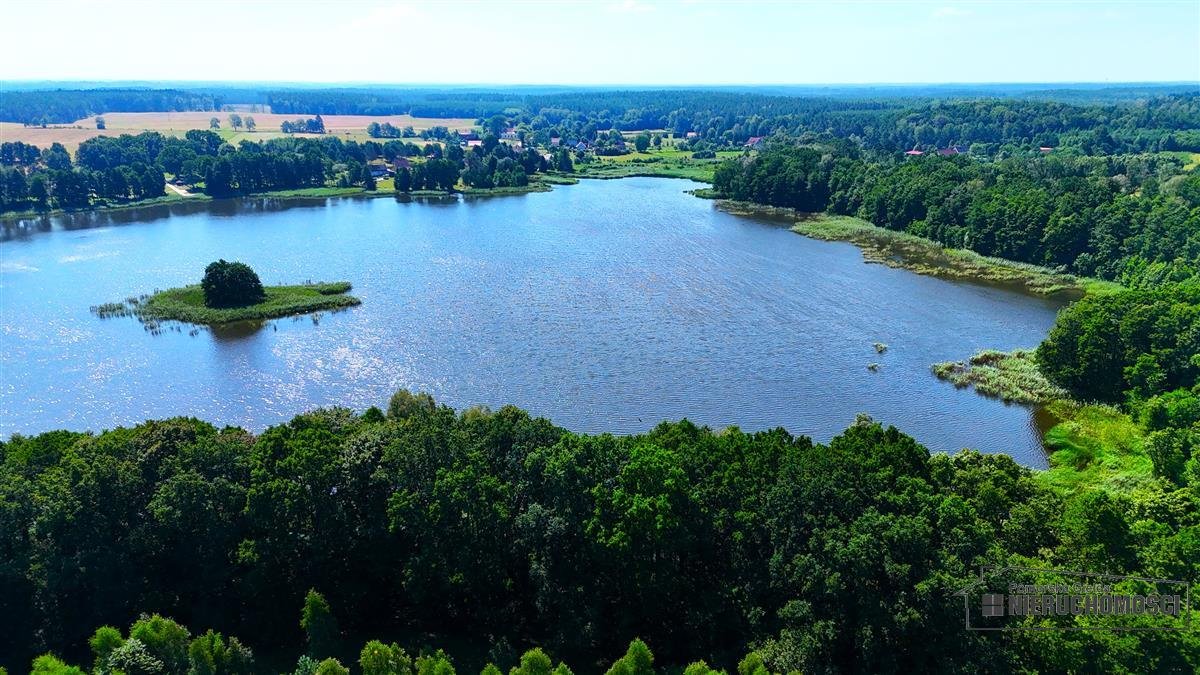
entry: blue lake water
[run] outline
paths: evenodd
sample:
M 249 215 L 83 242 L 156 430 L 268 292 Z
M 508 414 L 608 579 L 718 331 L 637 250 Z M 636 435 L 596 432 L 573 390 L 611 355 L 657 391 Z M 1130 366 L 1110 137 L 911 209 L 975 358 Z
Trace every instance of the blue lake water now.
M 827 441 L 863 411 L 912 435 L 935 451 L 968 447 L 1009 454 L 1028 466 L 1046 466 L 1032 409 L 988 399 L 937 380 L 928 369 L 933 362 L 964 358 L 981 348 L 1033 347 L 1043 339 L 1062 303 L 985 285 L 951 282 L 864 262 L 856 246 L 805 239 L 770 220 L 734 216 L 684 192 L 699 185 L 672 179 L 636 178 L 557 187 L 551 192 L 490 199 L 405 203 L 392 199 L 236 200 L 44 218 L 8 227 L 0 244 L 0 434 L 107 428 L 182 414 L 257 431 L 317 406 L 383 407 L 394 389 L 422 390 L 455 407 L 512 403 L 575 431 L 633 433 L 682 417 L 717 428 L 733 424 L 749 431 L 777 427 Z M 244 261 L 256 269 L 266 284 L 349 279 L 363 305 L 346 311 L 229 330 L 148 334 L 134 319 L 97 319 L 89 306 L 199 280 L 205 265 L 218 258 Z M 875 354 L 874 342 L 888 343 L 887 353 Z

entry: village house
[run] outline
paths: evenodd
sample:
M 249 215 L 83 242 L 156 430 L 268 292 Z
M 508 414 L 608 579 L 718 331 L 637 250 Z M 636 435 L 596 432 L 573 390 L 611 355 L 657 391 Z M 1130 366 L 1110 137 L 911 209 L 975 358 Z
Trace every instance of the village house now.
M 373 178 L 380 178 L 393 175 L 394 171 L 383 163 L 370 163 L 368 167 L 370 174 Z
M 752 136 L 744 143 L 744 147 L 752 149 L 758 149 L 764 144 L 765 138 L 761 136 Z
M 503 140 L 517 140 L 519 136 L 515 128 L 508 128 L 501 132 L 500 137 Z

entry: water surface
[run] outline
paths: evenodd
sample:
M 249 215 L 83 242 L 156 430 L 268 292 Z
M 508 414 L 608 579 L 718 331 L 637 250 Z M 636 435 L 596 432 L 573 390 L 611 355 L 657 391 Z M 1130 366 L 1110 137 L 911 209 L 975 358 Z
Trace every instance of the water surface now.
M 525 196 L 429 203 L 375 199 L 222 201 L 40 219 L 6 231 L 0 258 L 0 435 L 105 428 L 182 414 L 258 430 L 319 405 L 382 406 L 396 387 L 425 390 L 452 407 L 513 403 L 576 431 L 638 433 L 667 418 L 754 430 L 780 426 L 825 442 L 862 412 L 899 427 L 936 451 L 969 447 L 1010 454 L 1028 466 L 1046 465 L 1031 410 L 958 390 L 930 375 L 930 363 L 967 357 L 979 348 L 1034 347 L 1051 327 L 1059 303 L 990 286 L 941 280 L 864 262 L 856 246 L 801 237 L 770 221 L 726 214 L 684 192 L 697 184 L 671 179 L 634 178 L 583 183 Z M 198 280 L 206 263 L 219 258 L 248 262 L 268 284 L 350 279 L 364 305 L 320 318 L 282 319 L 260 328 L 150 335 L 133 319 L 97 320 L 88 306 Z M 875 354 L 874 342 L 888 343 L 887 353 Z

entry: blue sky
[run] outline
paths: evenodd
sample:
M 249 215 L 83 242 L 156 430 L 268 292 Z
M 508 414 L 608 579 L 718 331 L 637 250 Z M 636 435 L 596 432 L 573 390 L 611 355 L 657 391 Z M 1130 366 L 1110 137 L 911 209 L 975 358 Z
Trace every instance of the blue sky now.
M 242 1 L 10 0 L 0 6 L 0 79 L 128 80 L 133 79 L 411 83 L 564 84 L 676 84 L 1200 81 L 1200 0 L 1154 2 L 734 2 L 619 0 L 587 2 L 305 1 Z

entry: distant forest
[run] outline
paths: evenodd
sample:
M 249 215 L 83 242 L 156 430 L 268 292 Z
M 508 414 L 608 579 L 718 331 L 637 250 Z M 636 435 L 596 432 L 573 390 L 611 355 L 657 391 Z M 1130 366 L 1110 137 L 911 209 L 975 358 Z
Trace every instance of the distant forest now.
M 715 144 L 739 144 L 754 136 L 822 134 L 855 140 L 867 148 L 888 151 L 962 144 L 1015 142 L 1059 145 L 1080 135 L 1109 132 L 1115 147 L 1100 149 L 1111 153 L 1174 150 L 1200 151 L 1200 95 L 1194 86 L 1127 86 L 1110 89 L 1083 88 L 1040 91 L 1018 101 L 1009 87 L 951 88 L 767 88 L 770 93 L 730 90 L 563 90 L 521 89 L 498 91 L 364 88 L 360 89 L 120 89 L 28 90 L 7 92 L 0 102 L 0 120 L 34 125 L 70 123 L 91 115 L 113 112 L 215 110 L 237 103 L 264 104 L 278 114 L 414 115 L 420 117 L 480 119 L 499 114 L 533 129 L 557 127 L 567 134 L 586 135 L 610 129 L 628 131 L 663 129 L 678 134 L 692 133 Z

